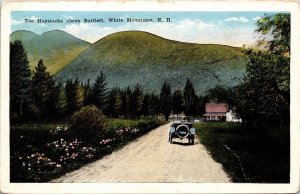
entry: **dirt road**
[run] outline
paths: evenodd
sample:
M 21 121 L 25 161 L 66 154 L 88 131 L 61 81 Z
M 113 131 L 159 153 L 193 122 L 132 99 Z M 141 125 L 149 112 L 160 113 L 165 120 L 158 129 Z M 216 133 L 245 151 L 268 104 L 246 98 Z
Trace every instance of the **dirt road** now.
M 170 123 L 157 128 L 121 149 L 93 163 L 87 165 L 79 169 L 52 181 L 53 182 L 138 182 L 220 182 L 220 183 L 231 181 L 223 170 L 221 165 L 215 162 L 207 152 L 203 145 L 196 138 L 195 145 L 187 145 L 188 140 L 178 140 L 174 139 L 175 144 L 169 144 L 168 139 L 168 130 Z

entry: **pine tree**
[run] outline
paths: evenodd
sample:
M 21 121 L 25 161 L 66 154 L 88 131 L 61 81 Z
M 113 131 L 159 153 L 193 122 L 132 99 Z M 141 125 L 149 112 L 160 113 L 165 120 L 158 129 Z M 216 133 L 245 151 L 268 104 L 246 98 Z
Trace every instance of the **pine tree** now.
M 75 82 L 74 84 L 72 80 L 67 80 L 66 82 L 65 91 L 66 95 L 67 109 L 67 114 L 71 115 L 72 114 L 76 111 L 76 87 Z
M 179 115 L 183 110 L 183 94 L 181 89 L 176 89 L 178 90 L 175 90 L 172 96 L 172 109 L 173 113 Z
M 58 95 L 57 108 L 59 115 L 59 116 L 64 117 L 67 112 L 67 100 L 65 87 L 60 83 L 58 85 L 59 90 Z
M 33 72 L 32 82 L 31 87 L 31 93 L 33 101 L 33 103 L 40 111 L 42 115 L 49 114 L 51 113 L 51 110 L 55 109 L 55 101 L 54 96 L 56 96 L 56 91 L 55 82 L 53 78 L 46 70 L 46 68 L 44 64 L 43 65 L 43 60 L 39 60 L 38 64 Z
M 161 109 L 159 108 L 161 108 L 160 103 L 159 96 L 153 93 L 151 93 L 149 99 L 149 114 L 153 117 L 151 118 L 156 118 L 156 117 L 160 112 Z
M 121 106 L 121 102 L 120 93 L 118 88 L 114 87 L 109 91 L 107 99 L 107 107 L 106 112 L 109 117 L 118 117 L 120 113 Z
M 132 118 L 136 118 L 136 119 L 140 117 L 141 113 L 143 98 L 143 93 L 140 85 L 138 84 L 137 84 L 132 92 L 130 100 L 130 104 L 129 111 L 131 115 Z
M 170 85 L 165 81 L 162 87 L 162 89 L 160 95 L 160 100 L 161 104 L 162 112 L 164 116 L 166 121 L 167 121 L 169 116 L 170 116 L 171 112 L 171 92 Z
M 18 117 L 22 117 L 24 112 L 24 110 L 28 105 L 30 100 L 29 95 L 30 91 L 31 79 L 30 81 L 31 72 L 29 68 L 29 64 L 26 52 L 22 42 L 18 40 L 17 40 L 12 43 L 10 43 L 10 107 L 11 115 L 18 115 Z
M 121 101 L 120 110 L 121 114 L 125 117 L 123 118 L 128 118 L 129 116 L 129 112 L 130 100 L 132 91 L 130 87 L 127 87 L 125 90 L 121 91 Z
M 105 106 L 107 95 L 107 89 L 106 84 L 107 86 L 106 77 L 101 70 L 101 72 L 96 79 L 96 80 L 92 88 L 92 98 L 93 104 L 97 106 L 97 107 L 101 109 L 105 109 L 106 108 Z
M 144 96 L 142 106 L 142 113 L 144 116 L 144 117 L 148 118 L 149 114 L 149 103 L 150 97 L 148 93 L 147 92 Z
M 184 109 L 185 115 L 189 116 L 193 114 L 193 106 L 195 95 L 195 91 L 193 85 L 193 84 L 190 79 L 187 79 L 186 82 L 184 89 L 184 96 L 183 94 L 184 98 Z

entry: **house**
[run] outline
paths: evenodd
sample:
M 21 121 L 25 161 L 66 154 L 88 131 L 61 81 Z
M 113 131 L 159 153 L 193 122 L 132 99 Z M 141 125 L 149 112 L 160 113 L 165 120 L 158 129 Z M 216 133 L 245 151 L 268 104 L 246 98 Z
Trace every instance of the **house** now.
M 242 120 L 243 119 L 238 118 L 236 114 L 237 113 L 232 112 L 232 110 L 230 110 L 230 111 L 226 113 L 226 122 L 240 122 L 241 124 Z
M 206 103 L 205 106 L 205 111 L 206 113 L 202 116 L 204 117 L 204 121 L 214 121 L 225 122 L 226 120 L 226 114 L 228 111 L 228 104 L 224 103 Z

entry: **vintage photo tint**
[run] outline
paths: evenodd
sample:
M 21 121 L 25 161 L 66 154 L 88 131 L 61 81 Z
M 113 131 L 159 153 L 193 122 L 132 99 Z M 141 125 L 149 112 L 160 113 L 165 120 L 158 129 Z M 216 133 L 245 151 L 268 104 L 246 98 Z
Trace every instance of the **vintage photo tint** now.
M 242 12 L 200 11 L 12 11 L 9 55 L 10 173 L 10 183 L 40 182 L 115 183 L 119 182 L 142 183 L 290 183 L 290 12 L 269 12 L 247 11 Z

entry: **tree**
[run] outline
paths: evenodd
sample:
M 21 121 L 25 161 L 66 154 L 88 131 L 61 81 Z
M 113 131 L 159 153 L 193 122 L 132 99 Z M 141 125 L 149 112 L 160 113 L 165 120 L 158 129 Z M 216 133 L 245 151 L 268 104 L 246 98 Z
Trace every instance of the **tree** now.
M 287 54 L 289 57 L 290 47 L 290 14 L 288 13 L 277 13 L 279 14 L 269 15 L 265 15 L 257 21 L 257 27 L 256 31 L 262 35 L 261 39 L 259 42 L 259 44 L 264 46 L 270 51 L 281 54 Z
M 76 79 L 75 82 L 76 91 L 75 98 L 76 106 L 76 110 L 79 110 L 84 104 L 86 97 L 86 89 L 84 85 Z
M 172 96 L 172 109 L 173 113 L 179 115 L 183 110 L 183 94 L 181 89 L 176 89 L 178 90 L 175 90 Z
M 208 104 L 209 100 L 209 99 L 207 95 L 203 96 L 199 96 L 198 99 L 199 97 L 198 104 L 198 113 L 200 116 L 206 113 L 205 108 L 206 108 L 205 106 L 207 102 Z
M 138 83 L 134 88 L 131 94 L 129 110 L 130 113 L 132 118 L 136 118 L 136 119 L 140 117 L 142 108 L 143 97 L 143 93 L 140 85 Z
M 193 105 L 195 96 L 195 92 L 194 89 L 193 84 L 190 79 L 187 79 L 186 82 L 184 89 L 183 95 L 184 97 L 184 109 L 185 115 L 189 116 L 193 114 Z
M 153 117 L 151 118 L 156 118 L 156 116 L 160 113 L 161 109 L 160 101 L 159 96 L 153 93 L 151 93 L 149 97 L 149 114 Z
M 46 71 L 46 67 L 43 63 L 43 59 L 39 59 L 38 63 L 33 72 L 32 82 L 31 87 L 31 94 L 34 105 L 38 108 L 43 116 L 48 115 L 48 116 L 52 116 L 53 115 L 49 115 L 55 110 L 56 106 L 57 95 L 58 95 L 57 89 L 55 85 L 55 81 L 51 75 Z
M 250 59 L 246 70 L 247 74 L 242 84 L 238 89 L 238 100 L 237 111 L 238 113 L 248 125 L 269 124 L 289 124 L 289 59 L 282 55 L 271 53 L 267 51 L 258 51 L 248 50 L 247 53 Z
M 223 86 L 218 85 L 218 86 L 215 87 L 208 90 L 208 92 L 207 96 L 211 102 L 222 103 L 227 103 L 229 98 L 227 89 Z
M 127 88 L 121 91 L 120 94 L 121 101 L 120 110 L 120 114 L 124 116 L 124 118 L 128 118 L 129 114 L 130 99 L 131 95 L 132 92 L 130 87 L 127 87 Z
M 70 115 L 74 113 L 77 109 L 75 108 L 77 107 L 76 102 L 76 86 L 75 82 L 72 82 L 74 81 L 68 79 L 66 82 L 65 91 L 66 95 L 67 109 L 67 113 Z
M 107 89 L 106 84 L 107 86 L 106 77 L 101 70 L 101 72 L 96 79 L 96 80 L 92 88 L 92 98 L 93 104 L 97 106 L 99 108 L 103 110 L 105 109 L 106 100 L 107 96 Z
M 290 61 L 289 55 L 290 47 L 290 14 L 275 14 L 273 15 L 266 15 L 257 21 L 257 27 L 256 31 L 262 35 L 262 39 L 258 42 L 265 45 L 265 50 L 256 51 L 252 49 L 245 50 L 245 53 L 248 55 L 249 59 L 246 70 L 246 75 L 242 84 L 234 91 L 237 95 L 237 112 L 242 118 L 244 124 L 249 125 L 279 124 L 284 125 L 289 125 L 289 106 L 290 98 L 289 94 L 290 72 Z
M 65 88 L 62 83 L 59 83 L 58 86 L 59 90 L 58 88 L 58 96 L 57 107 L 59 115 L 60 116 L 62 117 L 66 115 L 67 111 L 67 101 L 66 92 Z
M 106 111 L 108 116 L 111 117 L 118 117 L 121 111 L 121 107 L 122 103 L 121 99 L 120 92 L 119 88 L 114 87 L 108 92 L 107 103 L 107 107 Z
M 27 107 L 30 101 L 29 96 L 30 91 L 31 79 L 30 81 L 31 72 L 29 68 L 29 64 L 26 52 L 22 42 L 18 40 L 17 40 L 12 43 L 10 43 L 10 107 L 11 115 L 15 115 L 14 114 L 18 115 L 18 117 L 22 117 L 24 112 L 25 107 Z
M 142 105 L 142 109 L 141 111 L 144 116 L 144 117 L 148 118 L 149 114 L 150 114 L 149 111 L 149 101 L 150 97 L 148 93 L 147 92 L 144 96 Z
M 165 81 L 162 87 L 160 95 L 161 109 L 166 121 L 167 121 L 171 113 L 171 92 L 170 85 Z

